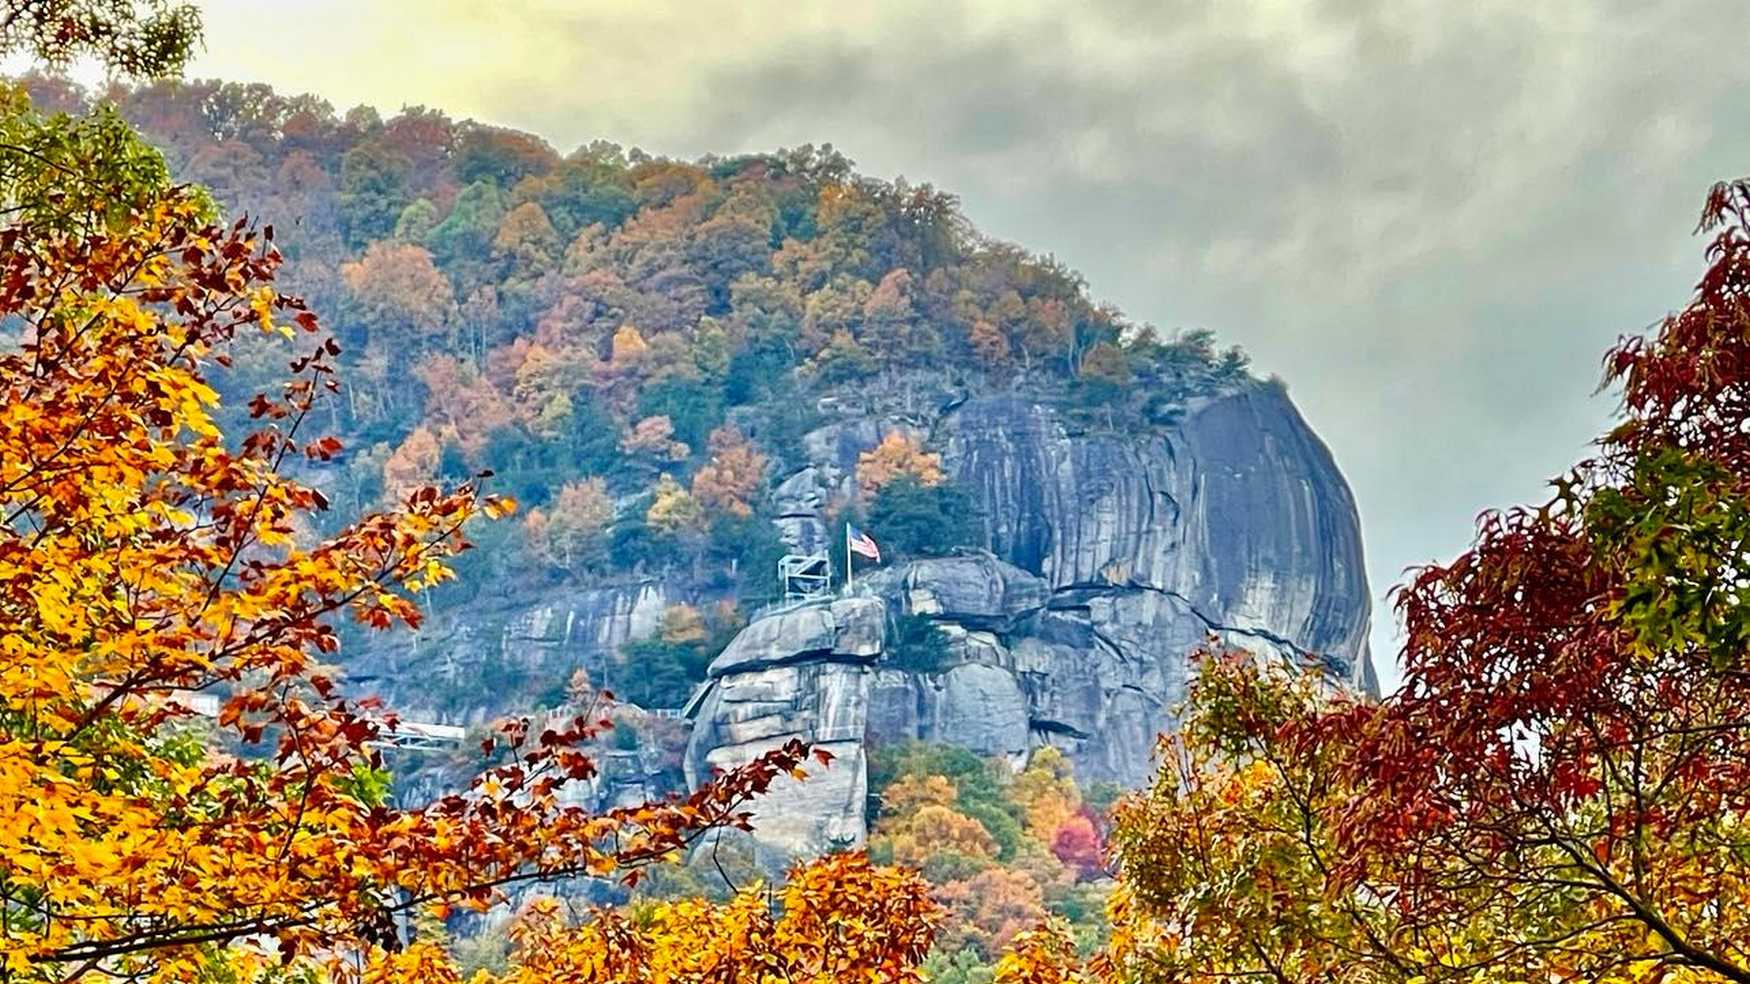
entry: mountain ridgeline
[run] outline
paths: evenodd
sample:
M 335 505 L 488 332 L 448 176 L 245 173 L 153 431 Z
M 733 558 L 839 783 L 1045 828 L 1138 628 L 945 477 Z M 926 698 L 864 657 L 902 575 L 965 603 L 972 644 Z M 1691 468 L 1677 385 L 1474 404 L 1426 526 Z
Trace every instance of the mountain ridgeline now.
M 563 704 L 604 688 L 655 715 L 631 711 L 602 793 L 613 797 L 677 785 L 796 735 L 824 744 L 846 764 L 770 812 L 764 838 L 791 851 L 862 838 L 866 746 L 918 737 L 1020 762 L 1042 745 L 1060 746 L 1084 779 L 1138 783 L 1183 691 L 1188 653 L 1210 637 L 1303 661 L 1360 690 L 1375 687 L 1366 647 L 1369 601 L 1354 501 L 1333 460 L 1277 383 L 1253 378 L 1238 350 L 1219 350 L 1206 332 L 1163 334 L 1089 298 L 1081 279 L 1058 262 L 979 236 L 944 192 L 861 176 L 831 147 L 679 162 L 597 141 L 562 156 L 537 137 L 413 107 L 390 118 L 251 85 L 192 82 L 113 89 L 103 95 L 162 150 L 178 177 L 208 187 L 228 210 L 274 224 L 286 289 L 307 297 L 343 350 L 344 386 L 315 422 L 341 436 L 347 450 L 311 472 L 347 516 L 426 482 L 460 480 L 484 470 L 523 506 L 515 520 L 481 526 L 456 582 L 430 592 L 431 617 L 418 636 L 349 641 L 345 678 L 411 716 L 463 724 Z M 868 531 L 885 552 L 839 600 L 770 613 L 780 555 L 829 551 L 842 586 L 846 521 Z M 235 414 L 295 353 L 266 336 L 240 341 L 222 385 Z M 43 110 L 85 111 L 93 97 L 61 81 L 26 80 Z

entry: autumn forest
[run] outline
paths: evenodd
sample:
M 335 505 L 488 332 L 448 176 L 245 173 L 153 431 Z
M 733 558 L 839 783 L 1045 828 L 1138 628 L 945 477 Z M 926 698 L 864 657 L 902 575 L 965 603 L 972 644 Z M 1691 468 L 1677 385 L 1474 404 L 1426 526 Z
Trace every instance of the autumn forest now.
M 20 80 L 39 111 L 85 114 L 101 102 L 162 153 L 175 180 L 191 182 L 228 214 L 271 217 L 281 261 L 276 280 L 322 313 L 347 385 L 311 421 L 343 442 L 309 477 L 351 513 L 373 508 L 434 480 L 461 481 L 485 469 L 524 507 L 515 523 L 480 534 L 491 548 L 461 561 L 468 576 L 427 599 L 441 610 L 469 603 L 474 592 L 510 576 L 583 584 L 635 574 L 685 572 L 725 605 L 674 615 L 714 639 L 776 594 L 772 565 L 781 552 L 761 493 L 769 474 L 800 458 L 799 440 L 823 420 L 812 405 L 821 398 L 907 403 L 941 399 L 942 365 L 960 390 L 1019 379 L 1072 392 L 1093 419 L 1169 422 L 1188 399 L 1244 381 L 1246 360 L 1238 350 L 1219 351 L 1207 331 L 1167 336 L 1090 300 L 1078 277 L 1060 264 L 978 236 L 945 192 L 862 177 L 832 148 L 804 148 L 751 157 L 674 162 L 599 141 L 562 156 L 539 138 L 413 107 L 385 120 L 367 106 L 340 114 L 322 100 L 229 82 L 154 80 L 91 94 L 44 75 Z M 875 518 L 901 555 L 929 554 L 973 541 L 969 507 L 921 448 L 895 442 L 863 471 L 861 496 L 838 506 L 845 519 Z M 284 366 L 281 343 L 234 342 L 232 369 L 215 379 L 223 414 L 241 412 Z M 679 707 L 702 667 L 697 654 L 674 647 L 641 655 L 661 667 L 631 698 L 646 706 Z

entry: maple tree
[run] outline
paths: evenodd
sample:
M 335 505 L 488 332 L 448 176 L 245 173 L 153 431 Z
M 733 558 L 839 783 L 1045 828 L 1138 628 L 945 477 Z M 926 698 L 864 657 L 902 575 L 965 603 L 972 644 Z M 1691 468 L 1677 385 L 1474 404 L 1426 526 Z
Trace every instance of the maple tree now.
M 593 359 L 575 349 L 562 346 L 550 347 L 536 341 L 526 347 L 512 377 L 514 381 L 512 393 L 526 420 L 537 434 L 550 438 L 562 433 L 575 415 L 576 409 L 570 395 L 578 378 L 587 378 L 595 363 Z
M 489 178 L 502 187 L 510 187 L 526 176 L 546 172 L 559 163 L 558 155 L 544 141 L 525 133 L 475 123 L 463 125 L 455 145 L 453 161 L 458 179 L 466 183 Z
M 931 357 L 933 349 L 939 348 L 939 339 L 933 336 L 934 329 L 920 317 L 913 299 L 913 275 L 903 267 L 887 273 L 870 293 L 862 308 L 862 336 L 864 343 L 889 367 L 904 362 L 922 363 Z
M 889 852 L 896 863 L 916 868 L 949 855 L 971 859 L 988 859 L 996 857 L 997 844 L 977 821 L 958 812 L 949 804 L 932 802 L 915 805 L 904 813 L 896 813 L 884 819 L 875 832 L 879 844 Z
M 1091 877 L 1103 872 L 1103 847 L 1099 833 L 1093 821 L 1083 814 L 1077 814 L 1070 817 L 1057 827 L 1051 837 L 1051 849 L 1053 854 L 1066 865 L 1074 869 L 1083 877 Z
M 1112 813 L 1111 850 L 1121 872 L 1109 909 L 1113 937 L 1100 966 L 1109 981 L 1208 980 L 1230 976 L 1270 977 L 1280 981 L 1343 980 L 1405 980 L 1416 971 L 1406 947 L 1398 947 L 1400 925 L 1392 908 L 1333 875 L 1342 850 L 1334 840 L 1333 820 L 1355 788 L 1340 781 L 1340 748 L 1293 740 L 1293 727 L 1330 709 L 1337 698 L 1314 675 L 1278 664 L 1262 665 L 1248 652 L 1213 652 L 1199 657 L 1177 732 L 1160 740 L 1160 770 L 1151 789 L 1122 798 Z
M 539 272 L 556 261 L 564 245 L 538 202 L 526 202 L 508 211 L 499 227 L 492 242 L 493 253 L 503 257 L 518 268 L 532 272 Z
M 1067 758 L 1052 748 L 1039 749 L 1019 773 L 1003 760 L 981 760 L 961 749 L 914 744 L 882 750 L 870 767 L 878 808 L 868 847 L 874 857 L 917 867 L 945 909 L 932 970 L 949 980 L 987 981 L 1005 947 L 1051 918 L 1070 919 L 1079 938 L 1090 945 L 1101 937 L 1097 924 L 1107 886 L 1077 881 L 1083 872 L 1070 870 L 1050 849 L 1059 827 L 1082 818 L 1069 803 L 1080 803 Z M 1101 842 L 1090 825 L 1091 844 L 1078 846 L 1096 855 L 1087 875 L 1099 878 Z
M 1048 916 L 1042 887 L 1036 878 L 1023 870 L 994 866 L 962 879 L 949 882 L 937 888 L 936 896 L 948 910 L 949 916 L 942 933 L 944 947 L 951 950 L 968 947 L 991 959 L 997 958 L 1018 935 L 1041 924 Z
M 358 260 L 345 264 L 340 273 L 352 296 L 354 316 L 368 334 L 369 342 L 401 356 L 430 347 L 435 341 L 446 339 L 456 311 L 452 285 L 434 263 L 431 254 L 421 246 L 407 243 L 378 242 L 372 244 Z
M 1050 837 L 1076 814 L 1081 805 L 1080 793 L 1074 782 L 1071 762 L 1059 749 L 1049 746 L 1036 750 L 1011 785 L 1010 796 L 1024 808 L 1027 828 L 1045 838 Z
M 876 447 L 859 455 L 856 467 L 857 478 L 864 493 L 873 493 L 902 478 L 911 478 L 919 485 L 927 488 L 939 485 L 947 478 L 941 466 L 941 454 L 925 451 L 918 439 L 895 429 L 884 436 Z
M 1750 623 L 1741 588 L 1750 515 L 1750 411 L 1741 394 L 1750 377 L 1750 321 L 1744 302 L 1750 279 L 1750 182 L 1713 188 L 1702 216 L 1710 261 L 1688 306 L 1665 319 L 1652 336 L 1626 338 L 1605 360 L 1607 380 L 1621 386 L 1624 419 L 1600 441 L 1598 454 L 1558 480 L 1549 503 L 1486 516 L 1471 550 L 1453 562 L 1421 570 L 1397 597 L 1407 633 L 1405 690 L 1377 711 L 1331 714 L 1317 721 L 1314 738 L 1350 744 L 1344 778 L 1359 788 L 1337 831 L 1352 853 L 1339 870 L 1344 878 L 1403 899 L 1412 930 L 1438 929 L 1456 913 L 1484 912 L 1495 926 L 1478 961 L 1582 978 L 1633 974 L 1750 981 L 1750 926 L 1742 903 L 1750 869 L 1741 845 L 1750 799 L 1750 681 L 1742 666 Z
M 1317 828 L 1333 848 L 1317 883 L 1355 899 L 1390 900 L 1391 945 L 1377 948 L 1398 977 L 1485 974 L 1554 978 L 1747 980 L 1742 894 L 1749 877 L 1738 844 L 1747 806 L 1742 779 L 1750 765 L 1739 591 L 1750 449 L 1740 388 L 1750 360 L 1742 299 L 1750 268 L 1746 229 L 1750 188 L 1739 182 L 1713 191 L 1701 224 L 1715 232 L 1696 296 L 1651 337 L 1626 339 L 1606 360 L 1608 378 L 1623 387 L 1624 420 L 1600 441 L 1598 454 L 1558 480 L 1549 503 L 1485 516 L 1473 548 L 1455 561 L 1421 570 L 1397 597 L 1407 632 L 1405 689 L 1381 705 L 1322 708 L 1283 720 L 1286 745 L 1321 757 L 1334 799 L 1315 801 Z
M 707 443 L 712 457 L 695 473 L 692 484 L 692 495 L 702 506 L 716 514 L 745 518 L 752 514 L 754 499 L 764 483 L 767 460 L 739 429 L 727 425 L 712 432 Z
M 990 308 L 991 320 L 1002 327 L 1008 338 L 1007 347 L 1024 367 L 1030 370 L 1037 360 L 1069 351 L 1073 328 L 1071 321 L 1072 315 L 1068 307 L 1055 298 L 1038 297 L 1025 299 L 1015 290 L 1009 289 L 996 298 Z
M 188 206 L 171 203 L 120 238 L 58 238 L 7 252 L 0 309 L 32 326 L 23 351 L 0 358 L 0 500 L 11 519 L 0 539 L 6 599 L 0 684 L 0 805 L 12 821 L 0 835 L 6 918 L 0 944 L 9 975 L 121 972 L 176 977 L 215 957 L 205 944 L 230 944 L 225 959 L 252 960 L 260 937 L 291 955 L 395 944 L 390 913 L 418 905 L 489 901 L 496 886 L 572 872 L 600 873 L 668 856 L 699 826 L 730 821 L 751 786 L 709 786 L 687 803 L 597 814 L 559 804 L 557 790 L 594 770 L 571 746 L 594 731 L 587 721 L 538 737 L 507 727 L 507 762 L 476 779 L 470 794 L 405 812 L 360 791 L 359 774 L 380 768 L 371 744 L 395 719 L 341 698 L 314 660 L 337 645 L 331 618 L 346 614 L 375 627 L 419 622 L 408 593 L 444 579 L 443 558 L 461 548 L 460 526 L 477 511 L 508 510 L 470 485 L 445 493 L 422 487 L 393 512 L 365 518 L 314 547 L 294 544 L 293 517 L 325 507 L 321 495 L 282 473 L 288 455 L 332 456 L 332 439 L 299 440 L 297 430 L 326 379 L 332 342 L 310 354 L 280 399 L 258 398 L 251 410 L 267 424 L 231 451 L 209 416 L 214 397 L 200 367 L 231 332 L 273 326 L 280 311 L 311 332 L 316 322 L 269 284 L 276 257 L 252 228 L 204 226 Z M 204 751 L 167 727 L 188 716 L 191 696 L 228 692 L 218 723 L 245 745 L 272 739 L 271 764 Z M 743 776 L 759 785 L 803 756 L 798 745 Z M 48 291 L 75 270 L 85 287 Z M 30 229 L 9 228 L 4 243 L 30 242 Z
M 944 775 L 907 773 L 903 775 L 880 791 L 878 798 L 883 817 L 905 816 L 927 805 L 952 806 L 960 795 L 955 784 Z
M 624 324 L 613 333 L 611 344 L 610 361 L 616 369 L 628 372 L 638 371 L 649 350 L 649 345 L 641 332 L 632 324 Z
M 439 438 L 429 428 L 421 427 L 411 432 L 394 450 L 383 463 L 384 484 L 391 497 L 398 498 L 431 482 L 436 478 L 442 450 Z
M 534 508 L 524 518 L 524 532 L 542 556 L 561 568 L 572 568 L 597 548 L 614 516 L 614 505 L 601 478 L 590 478 L 585 480 L 566 483 L 548 508 Z
M 698 532 L 703 520 L 703 515 L 694 496 L 667 473 L 662 473 L 652 491 L 651 501 L 646 514 L 646 521 L 654 528 L 670 533 Z
M 469 362 L 438 353 L 417 364 L 413 374 L 425 385 L 427 412 L 425 421 L 414 433 L 425 430 L 440 444 L 454 443 L 469 461 L 484 464 L 482 459 L 494 433 L 512 425 L 516 413 L 495 387 L 488 385 Z
M 1626 338 L 1605 357 L 1606 379 L 1622 388 L 1622 418 L 1588 459 L 1557 480 L 1547 503 L 1485 515 L 1472 548 L 1450 563 L 1420 569 L 1396 597 L 1406 630 L 1404 688 L 1377 705 L 1326 692 L 1305 677 L 1236 656 L 1207 659 L 1197 677 L 1185 734 L 1165 746 L 1161 781 L 1118 808 L 1113 839 L 1122 882 L 1112 901 L 1113 942 L 1100 968 L 1114 981 L 1265 976 L 1280 982 L 1498 980 L 1693 982 L 1750 980 L 1743 833 L 1750 808 L 1750 680 L 1742 667 L 1750 620 L 1741 591 L 1750 540 L 1750 336 L 1750 182 L 1716 186 L 1702 215 L 1709 263 L 1690 302 L 1647 337 Z
M 688 445 L 674 439 L 674 428 L 669 416 L 658 415 L 645 418 L 632 427 L 621 440 L 620 449 L 624 454 L 645 456 L 660 461 L 682 461 L 692 452 Z
M 1078 967 L 1077 954 L 1073 941 L 1061 921 L 1047 920 L 1033 928 L 1017 934 L 995 968 L 991 984 L 1080 984 L 1089 979 Z

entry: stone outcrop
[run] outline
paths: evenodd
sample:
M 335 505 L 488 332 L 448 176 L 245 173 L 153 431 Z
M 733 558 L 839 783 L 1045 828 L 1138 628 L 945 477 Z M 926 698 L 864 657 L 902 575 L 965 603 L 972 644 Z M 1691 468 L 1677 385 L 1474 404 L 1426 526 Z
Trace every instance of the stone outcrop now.
M 1300 661 L 1318 660 L 1333 681 L 1363 691 L 1376 687 L 1365 641 L 1370 611 L 1355 504 L 1334 463 L 1279 387 L 1259 383 L 1189 406 L 1176 427 L 1137 434 L 1080 430 L 1049 404 L 1005 396 L 963 400 L 931 422 L 931 442 L 984 517 L 987 549 L 884 568 L 859 579 L 856 596 L 786 611 L 753 622 L 718 656 L 690 713 L 695 723 L 687 756 L 689 782 L 794 737 L 822 743 L 838 760 L 824 775 L 774 792 L 761 804 L 758 840 L 776 858 L 862 840 L 867 750 L 880 743 L 912 739 L 946 742 L 1018 763 L 1047 743 L 1065 749 L 1081 777 L 1135 784 L 1148 778 L 1154 741 L 1184 696 L 1189 654 L 1212 635 L 1228 644 Z M 809 436 L 812 460 L 777 486 L 780 526 L 800 548 L 824 542 L 823 507 L 852 477 L 856 456 L 900 424 L 867 420 Z M 949 658 L 941 665 L 917 667 L 887 644 L 900 618 L 927 618 L 944 637 Z
M 785 856 L 798 856 L 863 842 L 866 789 L 865 741 L 872 666 L 884 647 L 884 605 L 874 598 L 850 598 L 806 605 L 766 616 L 747 626 L 711 665 L 708 680 L 687 708 L 695 724 L 684 765 L 688 782 L 695 787 L 715 770 L 739 766 L 796 737 L 834 755 L 834 765 L 801 783 L 781 776 L 769 794 L 754 805 L 758 845 L 774 847 Z
M 1011 631 L 1024 619 L 1044 610 L 1051 596 L 1047 582 L 987 553 L 960 556 L 919 560 L 895 571 L 881 571 L 865 582 L 902 604 L 908 614 L 947 618 L 964 627 L 1000 632 Z

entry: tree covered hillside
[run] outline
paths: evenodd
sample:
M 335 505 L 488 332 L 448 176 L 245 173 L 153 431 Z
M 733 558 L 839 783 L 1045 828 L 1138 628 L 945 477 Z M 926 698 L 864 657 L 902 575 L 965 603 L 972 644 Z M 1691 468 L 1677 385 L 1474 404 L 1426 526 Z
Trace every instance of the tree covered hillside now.
M 274 223 L 291 284 L 328 316 L 350 363 L 343 428 L 368 442 L 378 477 L 355 465 L 353 480 L 362 491 L 449 469 L 496 467 L 534 505 L 556 499 L 566 481 L 599 476 L 615 496 L 650 488 L 661 472 L 687 484 L 714 457 L 711 436 L 743 407 L 795 408 L 838 385 L 950 366 L 973 384 L 1000 384 L 1020 377 L 1080 384 L 1097 401 L 1120 397 L 1110 384 L 1142 381 L 1158 397 L 1234 376 L 1244 368 L 1238 352 L 1216 353 L 1204 333 L 1169 341 L 1089 298 L 1079 277 L 1055 261 L 981 238 L 959 212 L 954 197 L 929 187 L 864 178 L 830 146 L 683 163 L 597 141 L 562 155 L 533 135 L 412 108 L 386 120 L 366 106 L 342 114 L 313 96 L 281 96 L 265 86 L 202 81 L 117 88 L 104 94 L 167 155 L 173 174 L 208 187 L 227 209 Z M 760 451 L 783 457 L 803 420 L 776 420 L 753 416 Z M 37 78 L 29 85 L 41 108 L 81 111 L 90 98 L 65 84 Z M 706 499 L 733 514 L 736 488 Z
M 343 438 L 343 450 L 309 477 L 348 510 L 366 509 L 430 481 L 454 481 L 491 469 L 495 488 L 523 504 L 520 521 L 496 527 L 463 563 L 463 579 L 431 596 L 440 614 L 481 593 L 645 575 L 684 580 L 724 607 L 677 611 L 651 654 L 653 698 L 673 703 L 744 608 L 770 600 L 773 560 L 784 549 L 767 517 L 766 489 L 799 461 L 801 436 L 841 412 L 874 407 L 897 416 L 937 409 L 943 394 L 1012 386 L 1064 398 L 1090 427 L 1170 422 L 1186 397 L 1246 378 L 1239 351 L 1217 352 L 1206 332 L 1166 338 L 1090 298 L 1079 277 L 1059 263 L 979 236 L 945 192 L 861 176 L 831 147 L 679 162 L 597 141 L 563 155 L 535 136 L 412 107 L 386 120 L 367 106 L 340 113 L 315 96 L 282 96 L 264 85 L 168 81 L 87 93 L 60 81 L 36 76 L 25 82 L 40 110 L 82 113 L 105 99 L 165 153 L 173 175 L 208 189 L 227 213 L 271 223 L 286 261 L 281 280 L 318 310 L 341 348 L 341 395 L 317 424 Z M 926 446 L 885 445 L 835 514 L 871 517 L 900 555 L 984 543 L 974 513 Z M 269 339 L 237 345 L 235 370 L 220 376 L 228 413 L 241 417 L 249 397 L 283 373 L 287 353 Z

